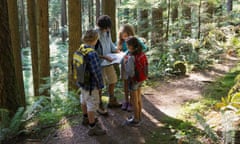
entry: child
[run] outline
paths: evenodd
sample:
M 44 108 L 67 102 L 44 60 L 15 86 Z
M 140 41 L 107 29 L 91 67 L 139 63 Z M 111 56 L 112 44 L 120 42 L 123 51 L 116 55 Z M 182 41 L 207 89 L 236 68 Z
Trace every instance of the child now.
M 100 47 L 96 47 L 96 51 L 97 51 L 102 62 L 104 59 L 111 62 L 113 60 L 112 58 L 107 56 L 107 54 L 112 53 L 116 53 L 120 52 L 113 43 L 111 37 L 110 29 L 112 24 L 111 21 L 110 17 L 107 15 L 101 15 L 97 20 L 97 25 L 98 29 L 97 30 L 99 34 L 99 41 L 101 46 Z M 114 68 L 113 65 L 109 65 L 109 66 L 102 67 L 102 70 L 104 83 L 105 83 L 109 86 L 107 87 L 109 98 L 108 107 L 110 108 L 117 107 L 121 107 L 121 104 L 119 103 L 114 95 L 114 90 L 115 84 L 117 81 L 117 76 Z M 104 109 L 101 97 L 101 89 L 100 91 L 100 103 L 98 111 L 98 113 L 105 115 L 108 112 Z
M 131 25 L 127 24 L 124 24 L 120 29 L 119 33 L 118 46 L 117 44 L 118 49 L 122 51 L 127 53 L 127 55 L 123 58 L 127 60 L 128 54 L 127 50 L 128 51 L 127 47 L 126 40 L 129 36 L 134 36 L 135 34 L 134 29 Z M 121 78 L 123 79 L 124 87 L 124 95 L 125 101 L 122 105 L 121 109 L 123 110 L 132 111 L 132 107 L 131 100 L 129 98 L 128 84 L 125 69 L 125 64 L 123 63 L 124 59 L 121 63 Z M 140 43 L 143 48 L 143 51 L 146 51 L 147 49 L 147 48 L 144 44 L 140 39 L 138 39 Z
M 83 125 L 87 125 L 88 123 L 90 130 L 89 128 L 88 134 L 89 136 L 98 135 L 102 135 L 106 134 L 106 131 L 101 128 L 97 123 L 96 125 L 95 113 L 98 108 L 99 102 L 99 90 L 100 90 L 104 87 L 103 82 L 101 70 L 100 61 L 96 51 L 94 51 L 94 47 L 98 39 L 98 32 L 94 30 L 88 30 L 82 39 L 85 45 L 81 45 L 79 50 L 77 52 L 83 53 L 87 51 L 87 50 L 91 50 L 85 55 L 84 59 L 86 63 L 86 68 L 85 72 L 89 72 L 90 77 L 89 78 L 88 83 L 78 83 L 81 89 L 81 93 L 80 97 L 81 101 L 81 105 L 83 113 L 83 119 L 82 123 Z
M 143 81 L 147 79 L 148 65 L 147 59 L 146 55 L 142 52 L 143 48 L 141 44 L 137 38 L 132 36 L 130 36 L 126 41 L 129 53 L 130 53 L 127 60 L 127 62 L 125 58 L 126 67 L 125 65 L 126 74 L 128 78 L 128 85 L 130 92 L 130 97 L 132 98 L 133 102 L 132 101 L 134 110 L 133 108 L 134 115 L 132 119 L 128 119 L 127 122 L 127 124 L 132 125 L 138 125 L 141 120 L 142 101 L 141 94 L 141 86 L 143 82 Z

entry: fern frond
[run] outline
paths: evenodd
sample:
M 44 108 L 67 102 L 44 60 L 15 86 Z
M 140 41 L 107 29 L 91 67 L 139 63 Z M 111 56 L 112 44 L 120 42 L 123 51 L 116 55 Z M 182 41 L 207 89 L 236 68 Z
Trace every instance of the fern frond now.
M 11 120 L 9 128 L 11 133 L 17 133 L 15 132 L 19 131 L 20 127 L 22 123 L 24 111 L 24 109 L 25 108 L 22 107 L 18 108 L 18 109 L 14 116 Z

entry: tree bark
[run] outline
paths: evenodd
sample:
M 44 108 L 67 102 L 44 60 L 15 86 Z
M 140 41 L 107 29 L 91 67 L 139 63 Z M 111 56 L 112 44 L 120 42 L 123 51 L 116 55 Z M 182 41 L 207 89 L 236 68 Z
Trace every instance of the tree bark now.
M 0 108 L 5 108 L 9 110 L 10 112 L 10 116 L 14 116 L 12 115 L 17 111 L 18 107 L 23 106 L 21 98 L 19 93 L 18 88 L 15 71 L 14 62 L 14 57 L 12 47 L 11 34 L 9 22 L 8 7 L 8 0 L 1 0 L 0 3 L 0 34 L 1 32 L 0 39 L 0 89 Z
M 25 12 L 24 0 L 21 0 L 20 5 L 21 3 L 21 10 L 20 8 L 21 14 L 21 20 L 20 18 L 21 22 L 20 20 L 21 24 L 21 31 L 20 29 L 21 33 L 21 46 L 24 48 L 28 46 L 27 43 L 27 36 L 26 27 Z
M 188 4 L 184 4 L 183 7 L 182 12 L 183 18 L 189 23 L 186 23 L 182 32 L 182 36 L 183 38 L 190 37 L 191 37 L 191 8 Z
M 112 41 L 115 42 L 116 40 L 116 35 L 117 37 L 116 30 L 116 4 L 115 0 L 102 0 L 102 6 L 103 14 L 108 15 L 111 17 L 112 25 L 111 31 Z
M 46 89 L 45 87 L 41 94 L 39 95 L 50 96 L 49 92 L 50 92 L 50 70 L 49 51 L 49 39 L 48 20 L 48 0 L 37 0 L 37 10 L 38 8 L 37 15 L 37 33 L 39 53 L 39 69 L 40 83 L 40 87 L 42 87 L 42 85 L 49 85 Z
M 168 9 L 167 7 L 168 12 L 167 25 L 166 31 L 166 35 L 165 40 L 168 41 L 169 33 L 169 28 L 170 18 L 170 14 L 171 4 L 170 0 L 168 0 Z
M 19 26 L 18 17 L 18 12 L 17 1 L 13 0 L 8 0 L 9 23 L 11 35 L 11 39 L 13 55 L 14 61 L 16 78 L 18 87 L 16 88 L 19 88 L 20 103 L 25 106 L 25 95 L 23 78 L 22 67 L 21 53 L 20 40 L 20 35 L 18 27 Z
M 229 14 L 232 10 L 232 6 L 233 6 L 232 0 L 227 0 L 227 11 Z
M 69 21 L 69 47 L 68 64 L 68 71 L 69 69 L 68 76 L 68 91 L 76 89 L 76 83 L 73 78 L 72 64 L 73 60 L 73 55 L 74 51 L 75 51 L 79 48 L 81 40 L 82 30 L 81 24 L 82 26 L 81 17 L 81 1 L 69 1 L 68 7 Z
M 151 41 L 152 39 L 152 45 L 154 46 L 158 46 L 156 47 L 160 46 L 163 39 L 164 32 L 163 31 L 163 10 L 160 6 L 159 8 L 153 8 L 152 11 L 152 23 L 153 27 L 152 32 L 152 36 Z
M 138 24 L 139 22 L 138 27 L 139 25 L 138 30 L 139 36 L 144 37 L 142 38 L 148 39 L 148 31 L 146 31 L 146 28 L 148 28 L 148 10 L 146 9 L 140 9 L 139 14 L 139 20 Z
M 199 3 L 199 7 L 198 11 L 199 9 L 198 16 L 198 38 L 200 41 L 201 31 L 201 4 L 202 6 L 201 2 L 202 4 L 202 0 L 200 0 Z
M 89 23 L 89 25 L 92 29 L 94 26 L 94 19 L 93 12 L 94 14 L 93 10 L 94 6 L 93 8 L 93 0 L 89 0 L 88 3 L 89 4 L 88 7 Z
M 38 53 L 37 36 L 36 15 L 36 4 L 35 0 L 27 0 L 27 7 L 28 21 L 28 25 L 30 36 L 30 40 L 32 63 L 32 68 L 33 80 L 34 96 L 39 96 L 39 67 L 38 58 L 39 60 Z
M 66 0 L 62 0 L 61 19 L 62 33 L 62 42 L 64 43 L 66 40 L 67 34 L 67 30 L 66 32 L 67 27 L 65 26 L 67 26 L 67 22 L 66 9 Z
M 100 0 L 96 0 L 96 21 L 100 15 Z

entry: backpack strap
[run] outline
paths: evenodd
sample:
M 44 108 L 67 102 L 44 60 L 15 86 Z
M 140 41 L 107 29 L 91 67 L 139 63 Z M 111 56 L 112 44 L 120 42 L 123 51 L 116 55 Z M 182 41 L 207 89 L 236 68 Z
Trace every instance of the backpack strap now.
M 88 54 L 89 52 L 94 51 L 94 49 L 89 47 L 87 47 L 86 47 L 84 44 L 80 45 L 79 49 L 77 50 L 83 54 L 81 55 L 85 55 L 84 56 Z

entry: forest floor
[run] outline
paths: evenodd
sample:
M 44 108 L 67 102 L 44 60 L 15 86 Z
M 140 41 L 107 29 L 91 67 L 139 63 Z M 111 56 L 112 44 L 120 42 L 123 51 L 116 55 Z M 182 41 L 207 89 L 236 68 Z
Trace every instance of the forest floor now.
M 158 80 L 154 81 L 154 86 L 144 88 L 143 104 L 143 119 L 139 127 L 134 127 L 124 126 L 123 123 L 128 115 L 132 114 L 120 109 L 108 109 L 109 115 L 107 116 L 99 116 L 99 121 L 103 128 L 107 130 L 107 134 L 103 136 L 95 136 L 91 137 L 87 135 L 88 128 L 80 124 L 81 118 L 80 116 L 75 116 L 63 119 L 61 127 L 54 129 L 43 139 L 39 141 L 35 141 L 32 139 L 26 139 L 24 144 L 35 144 L 39 143 L 48 144 L 142 144 L 146 143 L 169 144 L 178 143 L 175 134 L 177 133 L 172 130 L 167 122 L 172 121 L 172 127 L 174 127 L 174 123 L 177 125 L 183 121 L 177 118 L 181 114 L 182 106 L 188 102 L 200 100 L 203 96 L 204 89 L 208 86 L 208 84 L 227 73 L 233 67 L 237 64 L 238 60 L 227 56 L 224 56 L 221 64 L 215 64 L 210 68 L 203 71 L 194 72 L 187 74 L 187 76 L 176 77 L 163 80 Z M 191 126 L 195 129 L 198 130 L 197 126 Z

